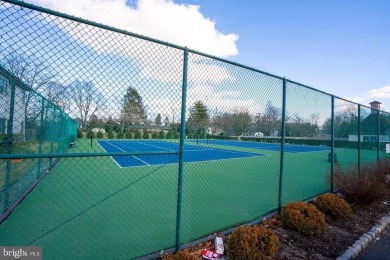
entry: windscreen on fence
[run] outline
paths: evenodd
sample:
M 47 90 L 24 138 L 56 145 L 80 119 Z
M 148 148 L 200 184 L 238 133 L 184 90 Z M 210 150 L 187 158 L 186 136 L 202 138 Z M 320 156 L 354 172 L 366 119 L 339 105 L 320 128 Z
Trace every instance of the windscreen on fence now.
M 25 194 L 31 190 L 39 181 L 42 176 L 55 164 L 56 160 L 52 158 L 35 158 L 30 156 L 59 152 L 64 152 L 68 147 L 70 142 L 74 141 L 76 137 L 76 127 L 75 122 L 62 112 L 64 120 L 61 124 L 49 124 L 56 119 L 54 114 L 50 113 L 50 109 L 60 109 L 22 81 L 22 75 L 17 76 L 21 69 L 4 62 L 6 67 L 0 66 L 0 78 L 2 86 L 2 95 L 0 115 L 2 122 L 2 127 L 0 137 L 0 153 L 15 156 L 6 160 L 1 160 L 0 212 L 0 216 L 14 207 Z M 54 135 L 56 128 L 61 129 L 61 133 Z
M 288 82 L 286 88 L 286 110 L 285 133 L 284 163 L 283 182 L 283 204 L 292 201 L 299 201 L 310 198 L 330 190 L 330 161 L 328 161 L 328 155 L 331 147 L 329 121 L 332 117 L 331 110 L 331 96 L 322 93 L 305 87 L 295 83 Z
M 350 167 L 354 167 L 358 164 L 359 138 L 358 131 L 359 133 L 359 108 L 357 104 L 340 99 L 335 98 L 335 103 L 334 112 L 335 110 L 334 119 L 334 140 L 335 148 L 334 148 L 336 164 L 343 169 L 346 169 Z
M 360 122 L 361 126 L 360 127 L 361 131 L 360 133 L 361 149 L 360 154 L 361 152 L 361 163 L 367 163 L 376 162 L 378 159 L 378 128 L 379 124 L 378 119 L 378 111 L 361 105 L 360 114 Z
M 376 161 L 386 155 L 390 133 L 390 117 L 388 113 L 353 103 L 278 76 L 181 47 L 12 0 L 0 1 L 0 34 L 2 38 L 0 53 L 0 204 L 1 210 L 0 245 L 41 245 L 46 258 L 56 258 L 60 256 L 129 259 L 145 256 L 157 256 L 161 250 L 177 250 L 184 244 L 247 222 L 253 223 L 291 201 L 306 200 L 333 189 L 331 174 L 336 167 Z
M 209 234 L 216 230 L 223 230 L 244 222 L 252 221 L 274 210 L 278 204 L 278 189 L 280 154 L 280 138 L 283 84 L 282 80 L 257 72 L 253 71 L 197 54 L 190 53 L 188 61 L 188 81 L 186 101 L 187 112 L 186 119 L 186 137 L 185 146 L 189 147 L 185 154 L 192 156 L 202 155 L 203 159 L 197 162 L 185 162 L 184 167 L 182 228 L 183 233 L 181 242 L 187 242 Z

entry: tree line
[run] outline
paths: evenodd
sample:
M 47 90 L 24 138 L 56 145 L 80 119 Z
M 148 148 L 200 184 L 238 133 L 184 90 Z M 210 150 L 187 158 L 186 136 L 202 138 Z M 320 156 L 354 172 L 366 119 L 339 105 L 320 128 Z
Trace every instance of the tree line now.
M 57 74 L 49 65 L 35 57 L 19 54 L 15 51 L 11 51 L 3 56 L 4 65 L 9 71 L 39 93 L 43 94 L 48 101 L 60 108 L 65 112 L 76 117 L 82 130 L 86 131 L 92 128 L 103 128 L 108 132 L 115 132 L 121 136 L 136 129 L 147 129 L 152 127 L 168 130 L 175 135 L 179 135 L 180 123 L 174 121 L 174 114 L 169 118 L 167 114 L 163 117 L 160 112 L 153 118 L 148 117 L 148 110 L 141 95 L 135 87 L 128 86 L 120 100 L 115 100 L 115 106 L 110 107 L 112 100 L 99 90 L 91 80 L 75 80 L 69 84 L 63 84 L 55 81 Z M 188 109 L 186 121 L 186 135 L 193 137 L 204 137 L 208 135 L 231 136 L 240 136 L 244 135 L 253 136 L 260 132 L 263 136 L 275 137 L 279 136 L 282 123 L 282 113 L 281 108 L 274 105 L 271 101 L 267 101 L 264 110 L 254 115 L 246 108 L 236 108 L 229 111 L 218 112 L 217 109 L 210 109 L 202 100 L 196 100 Z M 286 116 L 285 132 L 286 136 L 297 137 L 316 138 L 322 135 L 329 135 L 331 128 L 331 117 L 322 122 L 318 113 L 313 113 L 306 119 L 296 113 Z M 336 137 L 345 138 L 357 129 L 358 117 L 356 109 L 350 108 L 336 113 L 334 120 Z M 24 111 L 26 128 L 31 127 L 37 124 L 42 106 L 40 97 L 32 92 L 25 92 Z

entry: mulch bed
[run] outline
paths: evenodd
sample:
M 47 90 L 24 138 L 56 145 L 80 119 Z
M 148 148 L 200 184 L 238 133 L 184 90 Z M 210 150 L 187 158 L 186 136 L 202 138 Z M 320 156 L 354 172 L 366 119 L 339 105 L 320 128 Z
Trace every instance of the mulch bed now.
M 273 230 L 278 236 L 280 243 L 277 256 L 277 259 L 334 259 L 341 255 L 357 240 L 365 233 L 378 223 L 379 220 L 390 212 L 390 202 L 383 202 L 368 206 L 356 205 L 351 204 L 353 211 L 353 215 L 345 219 L 338 219 L 326 216 L 326 222 L 328 226 L 325 233 L 319 237 L 307 237 L 298 233 L 293 230 L 284 227 L 278 215 L 266 220 L 258 224 Z M 214 249 L 214 241 L 209 241 L 184 249 L 184 250 L 201 259 L 202 250 L 206 248 L 212 250 Z M 228 236 L 221 235 L 226 243 Z

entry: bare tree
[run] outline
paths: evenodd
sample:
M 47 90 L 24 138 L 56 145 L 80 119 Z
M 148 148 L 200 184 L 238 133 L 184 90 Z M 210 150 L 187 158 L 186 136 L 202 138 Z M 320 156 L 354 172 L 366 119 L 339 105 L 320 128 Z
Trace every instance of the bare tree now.
M 264 133 L 265 135 L 272 136 L 279 131 L 281 127 L 282 115 L 281 109 L 273 105 L 272 101 L 267 101 L 267 103 L 264 111 L 262 115 L 260 115 L 256 116 L 256 129 Z
M 81 81 L 75 80 L 68 88 L 69 92 L 69 96 L 77 110 L 82 121 L 83 127 L 85 129 L 87 128 L 87 124 L 89 117 L 93 116 L 97 111 L 103 107 L 104 102 L 104 98 L 91 81 Z
M 45 95 L 48 100 L 52 103 L 58 107 L 62 108 L 63 111 L 68 112 L 69 112 L 71 103 L 70 96 L 70 94 L 67 86 L 64 85 L 57 82 L 48 82 L 45 86 Z
M 5 68 L 9 70 L 13 75 L 22 81 L 31 88 L 38 93 L 44 94 L 45 86 L 54 78 L 56 74 L 54 70 L 47 64 L 43 61 L 34 56 L 28 56 L 23 54 L 19 54 L 17 51 L 13 50 L 4 54 L 4 64 Z M 34 122 L 39 115 L 39 112 L 41 108 L 41 98 L 34 92 L 29 91 L 25 93 L 24 113 L 26 122 Z

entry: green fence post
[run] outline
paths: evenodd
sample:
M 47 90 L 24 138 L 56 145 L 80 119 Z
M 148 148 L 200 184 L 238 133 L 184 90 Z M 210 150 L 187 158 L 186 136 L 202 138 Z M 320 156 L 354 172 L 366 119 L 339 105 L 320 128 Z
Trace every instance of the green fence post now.
M 331 99 L 331 180 L 330 191 L 333 192 L 334 190 L 334 171 L 335 153 L 335 140 L 334 135 L 335 131 L 334 120 L 334 113 L 335 115 L 334 106 L 335 102 L 334 100 L 334 96 L 332 96 Z
M 10 108 L 9 119 L 8 118 L 7 128 L 7 153 L 10 154 L 12 153 L 13 131 L 14 110 L 15 108 L 14 104 L 15 102 L 15 84 L 12 82 L 10 82 L 11 86 Z M 6 166 L 5 184 L 4 205 L 3 212 L 7 210 L 10 205 L 9 199 L 11 182 L 11 166 L 12 162 L 11 159 L 7 159 Z
M 380 125 L 381 127 L 380 120 L 380 110 L 377 110 L 377 163 L 379 163 L 380 159 Z
M 285 136 L 285 129 L 286 109 L 286 80 L 284 77 L 283 82 L 283 91 L 282 116 L 281 137 L 281 145 L 280 162 L 280 166 L 279 185 L 278 206 L 278 212 L 280 212 L 282 207 L 282 198 L 283 184 L 284 156 Z
M 42 147 L 44 131 L 44 113 L 45 103 L 45 99 L 42 98 L 41 105 L 40 123 L 39 136 L 39 154 L 42 154 Z M 41 172 L 41 168 L 42 158 L 39 158 L 38 161 L 38 165 L 37 180 L 40 176 Z
M 182 93 L 181 121 L 180 132 L 179 160 L 178 186 L 177 210 L 176 240 L 176 244 L 175 248 L 176 252 L 180 250 L 181 242 L 181 224 L 182 202 L 183 183 L 184 153 L 185 129 L 186 104 L 187 84 L 188 57 L 188 51 L 185 47 L 184 53 L 183 70 Z
M 55 119 L 56 111 L 56 106 L 52 106 L 52 126 L 53 128 L 50 134 L 51 135 L 50 140 L 50 153 L 53 153 L 54 148 L 54 144 L 56 129 Z M 52 158 L 50 158 L 50 167 L 52 167 Z
M 361 107 L 359 103 L 358 105 L 358 175 L 360 178 L 361 164 Z

